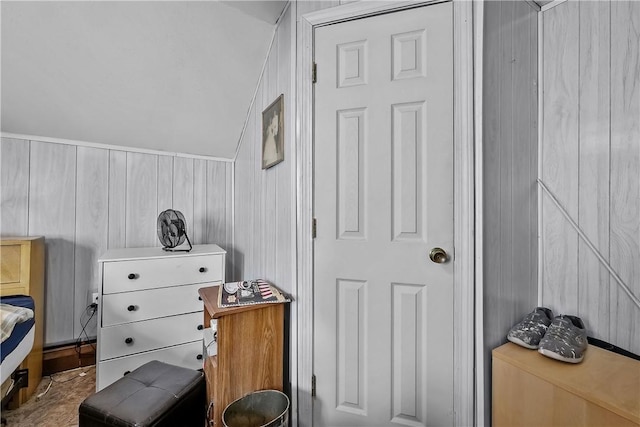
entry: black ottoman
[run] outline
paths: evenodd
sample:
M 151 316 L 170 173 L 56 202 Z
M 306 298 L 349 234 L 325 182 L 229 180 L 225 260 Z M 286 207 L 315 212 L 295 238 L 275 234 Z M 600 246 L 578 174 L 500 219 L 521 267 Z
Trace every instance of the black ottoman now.
M 176 366 L 157 361 L 151 361 L 133 371 L 119 380 L 84 400 L 79 407 L 79 427 L 119 426 L 124 427 L 134 426 L 139 427 L 155 426 L 188 427 L 196 426 L 200 427 L 204 426 L 206 411 L 206 388 L 204 376 L 202 372 Z

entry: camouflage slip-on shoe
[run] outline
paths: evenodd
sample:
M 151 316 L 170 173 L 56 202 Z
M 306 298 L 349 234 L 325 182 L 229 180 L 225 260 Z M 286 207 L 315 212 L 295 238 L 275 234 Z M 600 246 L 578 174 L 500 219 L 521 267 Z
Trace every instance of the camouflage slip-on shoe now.
M 554 318 L 545 335 L 540 342 L 538 351 L 545 356 L 558 360 L 570 363 L 580 363 L 583 359 L 584 353 L 588 345 L 586 329 L 581 319 L 577 316 L 565 315 L 561 315 Z
M 518 323 L 509 330 L 507 337 L 508 340 L 516 344 L 529 349 L 537 349 L 540 341 L 545 334 L 548 327 L 552 322 L 553 314 L 551 310 L 545 307 L 538 307 L 528 314 Z

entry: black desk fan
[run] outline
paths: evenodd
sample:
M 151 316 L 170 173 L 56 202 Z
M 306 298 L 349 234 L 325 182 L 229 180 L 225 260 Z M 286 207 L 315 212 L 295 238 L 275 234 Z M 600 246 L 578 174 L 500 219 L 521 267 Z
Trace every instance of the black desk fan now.
M 179 211 L 168 209 L 159 214 L 157 221 L 157 230 L 159 239 L 163 246 L 163 250 L 180 252 L 181 251 L 188 252 L 192 250 L 192 246 L 190 241 L 186 232 L 186 223 L 184 215 Z M 184 243 L 185 239 L 190 247 L 187 249 L 174 249 Z

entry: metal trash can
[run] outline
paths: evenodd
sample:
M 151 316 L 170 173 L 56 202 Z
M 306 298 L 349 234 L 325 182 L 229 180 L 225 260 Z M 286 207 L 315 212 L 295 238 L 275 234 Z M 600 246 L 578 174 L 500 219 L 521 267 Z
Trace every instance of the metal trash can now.
M 222 414 L 222 422 L 225 427 L 288 427 L 289 408 L 290 404 L 289 399 L 284 393 L 276 390 L 264 390 L 251 393 L 233 402 L 226 407 Z

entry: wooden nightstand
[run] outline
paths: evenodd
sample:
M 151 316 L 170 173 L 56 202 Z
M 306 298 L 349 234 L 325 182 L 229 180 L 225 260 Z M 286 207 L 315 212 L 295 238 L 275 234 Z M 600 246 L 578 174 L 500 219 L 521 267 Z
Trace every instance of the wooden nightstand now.
M 205 367 L 208 405 L 213 405 L 209 416 L 216 426 L 222 426 L 222 413 L 228 404 L 254 391 L 269 389 L 283 391 L 284 341 L 284 303 L 250 305 L 228 308 L 218 308 L 218 299 L 219 285 L 198 290 L 204 302 L 205 327 L 209 326 L 212 320 L 217 320 L 217 355 L 205 359 Z

